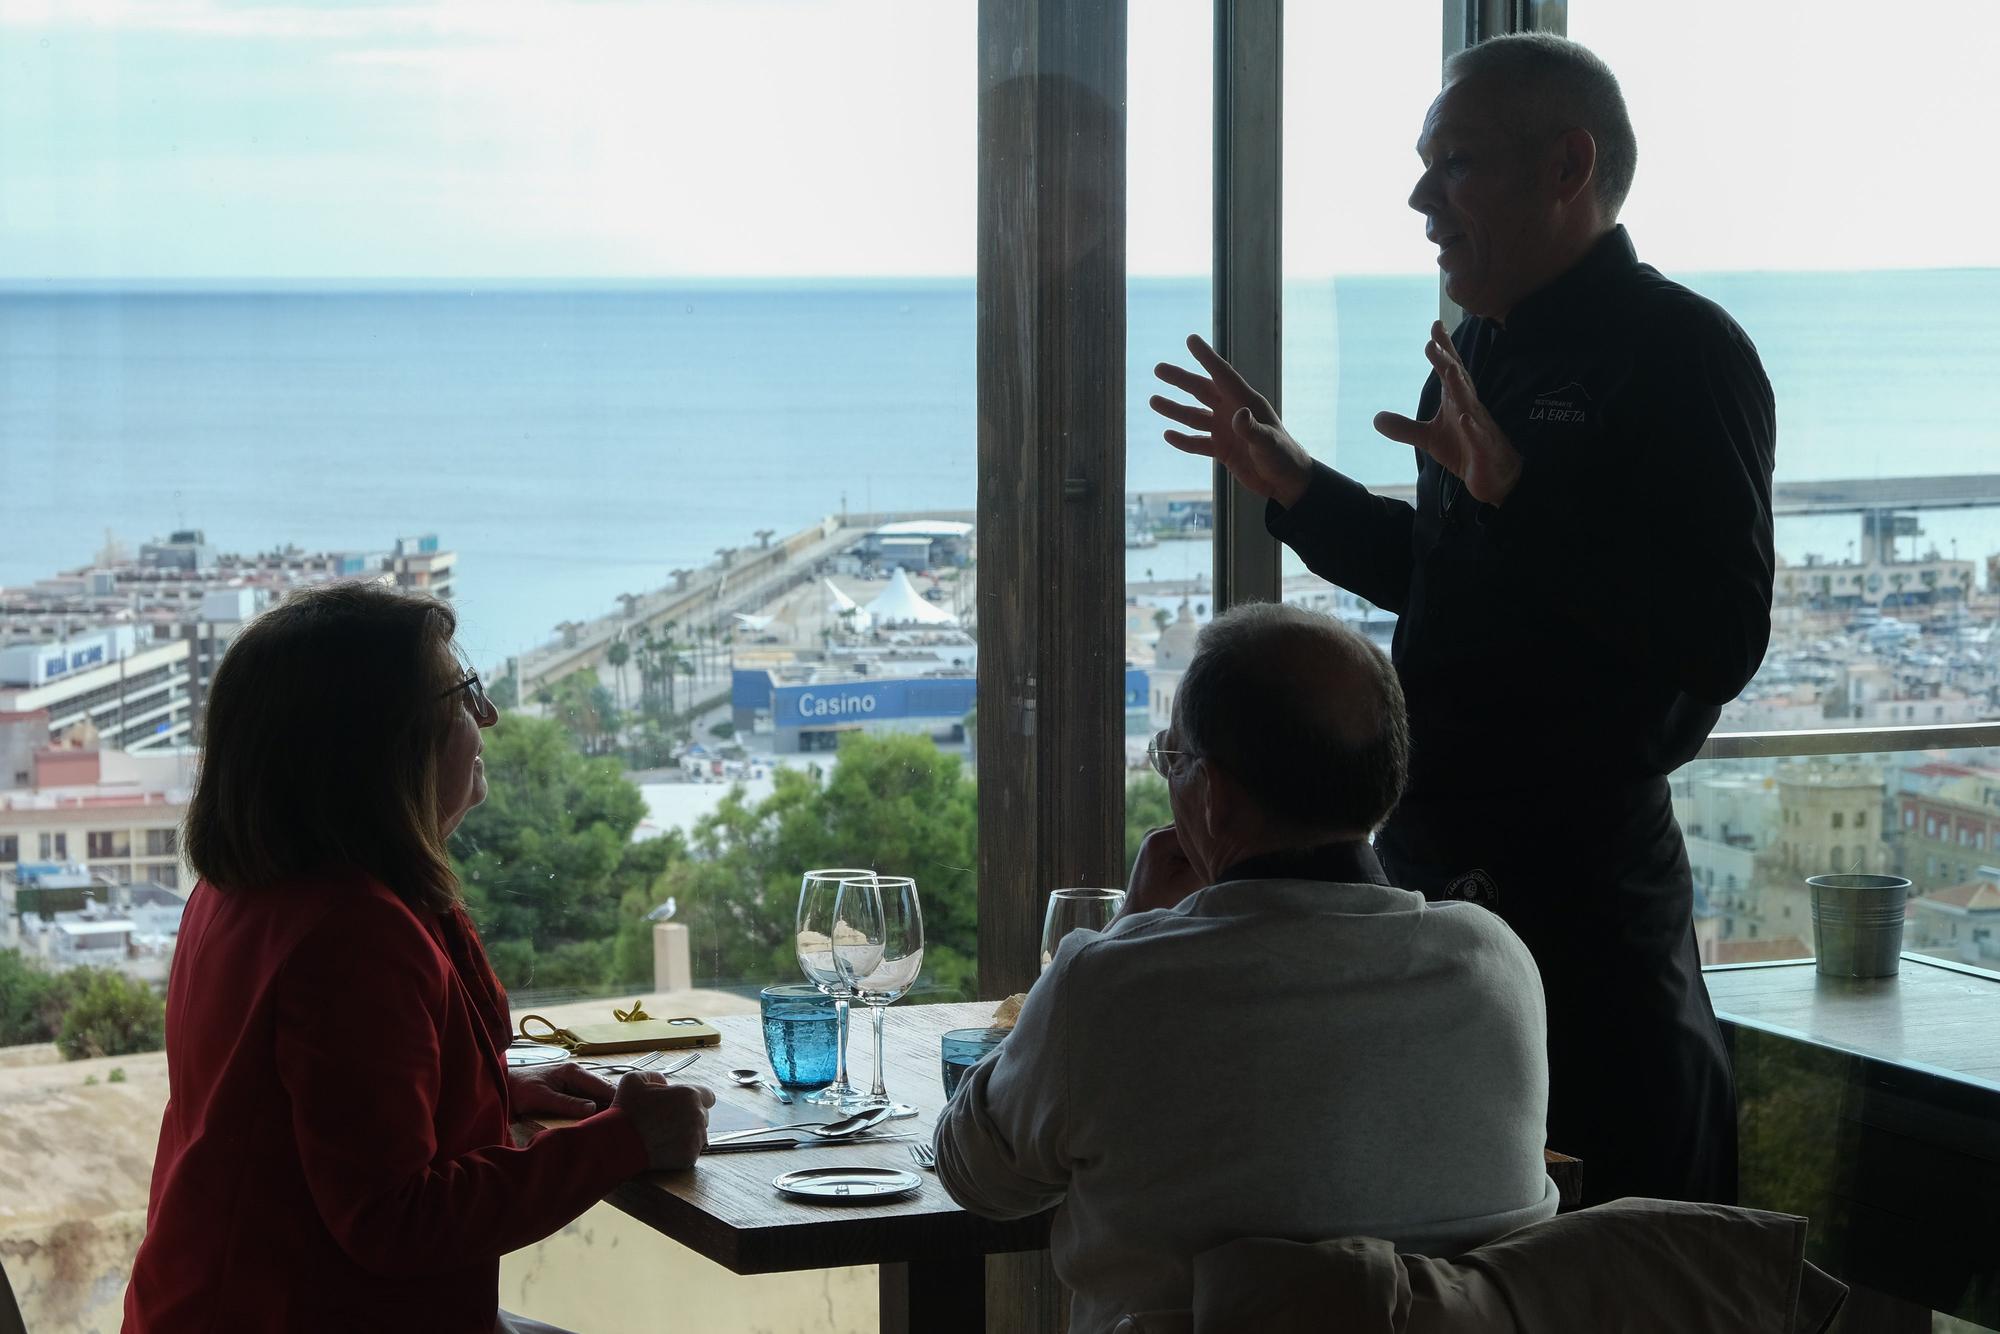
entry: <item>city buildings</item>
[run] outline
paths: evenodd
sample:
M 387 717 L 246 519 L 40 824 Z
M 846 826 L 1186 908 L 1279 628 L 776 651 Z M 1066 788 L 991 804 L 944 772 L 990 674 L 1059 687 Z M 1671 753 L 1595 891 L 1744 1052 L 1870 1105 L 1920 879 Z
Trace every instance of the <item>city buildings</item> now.
M 1921 760 L 1899 770 L 1899 789 L 1895 801 L 1899 843 L 1898 871 L 1921 886 L 1958 886 L 1974 880 L 2000 861 L 1994 842 L 2000 835 L 2000 770 L 1956 762 Z
M 0 877 L 27 865 L 75 865 L 109 883 L 153 882 L 174 890 L 191 884 L 179 847 L 178 828 L 185 812 L 194 770 L 193 752 L 181 750 L 131 752 L 96 748 L 79 736 L 60 744 L 51 737 L 46 711 L 0 714 L 0 756 L 7 764 L 0 772 Z
M 136 558 L 109 542 L 92 564 L 19 587 L 0 588 L 0 710 L 52 708 L 58 733 L 83 715 L 60 707 L 88 696 L 87 714 L 107 748 L 135 750 L 191 743 L 216 663 L 241 626 L 293 588 L 339 579 L 370 579 L 450 599 L 457 556 L 432 535 L 398 538 L 388 550 L 306 552 L 294 547 L 248 556 L 217 552 L 201 530 L 183 530 L 142 546 Z M 148 696 L 134 702 L 137 677 L 144 677 Z M 40 692 L 9 702 L 6 690 Z M 95 673 L 80 687 L 79 672 Z M 58 655 L 69 666 L 54 671 Z
M 0 949 L 11 949 L 40 960 L 45 968 L 101 967 L 114 969 L 151 982 L 164 982 L 186 904 L 186 894 L 152 882 L 117 883 L 76 863 L 22 864 L 0 875 Z
M 2000 868 L 1988 866 L 1981 879 L 1923 894 L 1912 901 L 1906 928 L 1906 948 L 1990 969 L 2000 967 Z
M 19 643 L 0 649 L 0 718 L 41 716 L 54 736 L 78 735 L 113 748 L 138 752 L 188 744 L 193 723 L 193 680 L 190 643 L 176 638 L 157 639 L 151 626 L 120 625 L 70 634 L 53 642 Z M 14 784 L 24 783 L 22 766 L 16 762 L 0 779 Z

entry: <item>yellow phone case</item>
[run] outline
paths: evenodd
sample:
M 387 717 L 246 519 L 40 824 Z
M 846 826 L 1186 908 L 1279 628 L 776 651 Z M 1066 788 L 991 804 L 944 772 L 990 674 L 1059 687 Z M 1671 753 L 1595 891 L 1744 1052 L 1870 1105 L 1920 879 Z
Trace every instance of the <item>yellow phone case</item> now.
M 687 1016 L 662 1019 L 648 1018 L 636 1021 L 594 1022 L 558 1027 L 542 1016 L 530 1014 L 519 1020 L 519 1035 L 530 1040 L 562 1046 L 577 1055 L 649 1050 L 666 1050 L 720 1045 L 720 1033 L 701 1020 Z M 530 1032 L 529 1022 L 541 1023 L 546 1031 Z

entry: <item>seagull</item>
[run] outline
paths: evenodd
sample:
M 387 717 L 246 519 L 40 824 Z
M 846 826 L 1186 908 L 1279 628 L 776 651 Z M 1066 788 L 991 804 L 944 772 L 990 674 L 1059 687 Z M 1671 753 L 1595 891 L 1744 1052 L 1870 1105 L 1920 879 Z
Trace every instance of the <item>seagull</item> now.
M 675 916 L 677 909 L 675 897 L 669 897 L 666 901 L 645 914 L 644 920 L 651 922 L 663 922 L 671 920 Z

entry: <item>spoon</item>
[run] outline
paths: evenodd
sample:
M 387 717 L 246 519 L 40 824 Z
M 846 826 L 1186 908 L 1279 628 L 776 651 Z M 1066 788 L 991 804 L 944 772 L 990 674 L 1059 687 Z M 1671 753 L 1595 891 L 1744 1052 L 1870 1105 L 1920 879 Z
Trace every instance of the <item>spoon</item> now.
M 725 1144 L 733 1141 L 767 1136 L 776 1132 L 795 1130 L 802 1131 L 822 1139 L 834 1139 L 851 1137 L 892 1117 L 896 1109 L 891 1106 L 878 1106 L 865 1109 L 845 1118 L 828 1123 L 811 1121 L 751 1129 L 710 1137 L 709 1144 Z
M 793 1103 L 793 1096 L 777 1084 L 767 1081 L 759 1070 L 751 1068 L 736 1068 L 725 1072 L 732 1083 L 740 1087 L 751 1088 L 762 1088 L 782 1103 L 789 1105 Z

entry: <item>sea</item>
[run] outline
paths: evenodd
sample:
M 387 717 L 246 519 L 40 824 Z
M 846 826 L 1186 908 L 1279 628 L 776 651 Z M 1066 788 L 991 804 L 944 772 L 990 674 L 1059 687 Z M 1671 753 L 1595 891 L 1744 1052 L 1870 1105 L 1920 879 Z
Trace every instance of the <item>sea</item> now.
M 89 563 L 110 538 L 129 548 L 178 528 L 200 528 L 220 550 L 386 550 L 396 537 L 432 533 L 457 553 L 462 642 L 477 663 L 492 663 L 548 638 L 557 622 L 598 613 L 768 529 L 787 534 L 837 512 L 971 510 L 976 490 L 975 289 L 971 280 L 159 284 L 0 285 L 0 585 L 20 584 Z M 1728 308 L 1756 341 L 1778 395 L 1780 478 L 1863 478 L 2000 471 L 2000 422 L 1989 401 L 2000 370 L 2000 268 L 1979 270 L 1675 275 Z M 1409 452 L 1372 432 L 1376 410 L 1412 410 L 1426 370 L 1421 348 L 1437 308 L 1435 275 L 1341 277 L 1286 285 L 1283 412 L 1294 433 L 1320 456 L 1367 483 L 1404 482 L 1414 472 Z M 1157 360 L 1186 360 L 1185 334 L 1210 327 L 1210 287 L 1204 278 L 1132 278 L 1128 292 L 1128 491 L 1205 488 L 1209 466 L 1165 446 L 1147 401 Z M 2000 511 L 1926 512 L 1922 545 L 1973 559 L 2000 551 Z M 1849 556 L 1860 526 L 1852 516 L 1783 522 L 1778 539 L 1788 559 Z M 1183 541 L 1128 553 L 1129 577 L 1177 578 L 1207 569 L 1207 546 Z

